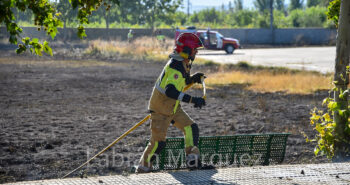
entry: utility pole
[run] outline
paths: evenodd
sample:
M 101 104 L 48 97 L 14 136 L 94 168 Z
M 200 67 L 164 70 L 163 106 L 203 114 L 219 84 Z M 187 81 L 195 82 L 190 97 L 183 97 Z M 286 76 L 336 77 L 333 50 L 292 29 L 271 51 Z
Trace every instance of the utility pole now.
M 273 4 L 274 0 L 270 0 L 270 23 L 271 39 L 271 44 L 274 44 L 275 42 L 275 31 L 273 25 L 274 20 L 273 13 Z
M 270 29 L 273 30 L 273 23 L 274 21 L 273 18 L 274 20 L 273 15 L 273 0 L 270 0 Z
M 190 11 L 189 13 L 190 9 L 190 0 L 187 0 L 187 16 L 189 20 Z

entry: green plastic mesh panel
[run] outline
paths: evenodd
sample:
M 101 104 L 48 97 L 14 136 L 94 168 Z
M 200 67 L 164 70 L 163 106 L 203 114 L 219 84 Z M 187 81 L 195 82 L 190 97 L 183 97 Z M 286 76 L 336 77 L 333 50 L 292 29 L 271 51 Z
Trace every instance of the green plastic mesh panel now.
M 281 163 L 283 162 L 285 153 L 287 137 L 291 134 L 286 134 L 265 134 L 243 135 L 224 136 L 202 137 L 199 138 L 199 149 L 201 154 L 200 158 L 203 163 L 218 166 L 228 166 L 265 165 Z M 167 143 L 165 148 L 156 159 L 153 163 L 153 170 L 169 170 L 186 168 L 185 159 L 184 142 L 184 138 L 167 138 L 166 143 Z

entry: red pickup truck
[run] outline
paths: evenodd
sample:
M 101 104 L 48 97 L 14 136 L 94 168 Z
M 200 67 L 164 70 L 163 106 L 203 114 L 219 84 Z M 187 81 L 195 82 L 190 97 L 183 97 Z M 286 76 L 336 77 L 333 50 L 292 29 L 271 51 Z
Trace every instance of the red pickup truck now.
M 198 30 L 197 31 L 195 27 L 189 27 L 185 29 L 176 29 L 175 36 L 175 40 L 176 40 L 178 36 L 182 33 L 188 32 L 196 34 L 201 40 L 203 44 L 205 49 L 214 50 L 225 50 L 227 54 L 231 54 L 235 51 L 233 50 L 240 48 L 240 45 L 239 40 L 233 38 L 229 38 L 225 37 L 221 34 L 219 32 L 210 30 L 211 29 L 205 30 Z

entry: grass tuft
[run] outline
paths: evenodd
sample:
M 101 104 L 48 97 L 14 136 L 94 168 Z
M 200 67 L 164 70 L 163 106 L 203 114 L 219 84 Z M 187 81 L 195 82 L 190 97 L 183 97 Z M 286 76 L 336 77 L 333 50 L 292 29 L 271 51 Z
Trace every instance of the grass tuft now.
M 167 38 L 164 43 L 159 41 L 155 38 L 149 37 L 142 37 L 134 40 L 133 42 L 129 43 L 125 41 L 117 40 L 112 41 L 94 40 L 89 43 L 89 48 L 84 52 L 87 54 L 93 56 L 95 55 L 108 57 L 113 56 L 117 56 L 130 59 L 136 60 L 161 62 L 167 61 L 168 57 L 172 50 L 173 44 L 173 40 Z
M 279 73 L 275 73 L 275 74 L 268 70 L 258 70 L 253 72 L 240 71 L 216 72 L 216 73 L 209 74 L 206 80 L 206 84 L 210 86 L 224 85 L 239 84 L 243 85 L 246 89 L 259 92 L 278 92 L 280 91 L 291 94 L 309 94 L 319 90 L 331 89 L 332 75 L 324 75 L 315 73 L 305 72 L 307 71 L 296 73 L 291 72 Z
M 117 55 L 121 57 L 135 60 L 159 62 L 167 62 L 169 59 L 169 54 L 172 53 L 174 46 L 174 39 L 170 38 L 165 39 L 165 42 L 158 41 L 155 37 L 142 37 L 134 40 L 133 42 L 129 43 L 125 41 L 117 40 L 111 41 L 95 40 L 90 42 L 88 48 L 85 53 L 92 56 L 102 56 L 106 57 L 117 56 Z M 212 61 L 197 57 L 194 64 L 198 65 L 213 66 L 218 66 L 218 64 Z
M 13 60 L 6 58 L 0 58 L 0 64 L 16 64 L 22 66 L 43 66 L 58 67 L 62 67 L 64 68 L 69 67 L 73 68 L 88 67 L 94 67 L 101 66 L 99 67 L 107 66 L 105 67 L 120 66 L 128 66 L 128 64 L 114 63 L 107 62 L 95 60 L 47 60 L 41 59 L 43 60 L 30 59 L 23 57 L 19 57 L 15 59 L 17 60 Z

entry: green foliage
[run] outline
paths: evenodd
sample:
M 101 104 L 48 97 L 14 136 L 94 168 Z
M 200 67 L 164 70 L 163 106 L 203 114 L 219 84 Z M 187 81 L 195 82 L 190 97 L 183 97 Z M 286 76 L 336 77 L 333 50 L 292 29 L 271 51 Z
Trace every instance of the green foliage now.
M 307 138 L 306 140 L 309 142 L 315 142 L 318 144 L 315 146 L 314 153 L 316 155 L 326 155 L 328 159 L 329 158 L 333 158 L 334 154 L 334 137 L 335 123 L 332 118 L 333 114 L 333 113 L 330 108 L 325 114 L 322 110 L 315 109 L 311 111 L 310 124 L 314 126 L 314 128 L 318 133 L 315 137 L 315 138 L 311 140 Z M 326 98 L 324 101 L 325 104 L 328 104 L 328 107 L 336 106 L 334 100 L 330 98 Z M 331 108 L 334 109 L 335 111 L 335 108 Z
M 342 117 L 349 121 L 345 124 L 347 125 L 345 132 L 350 136 L 350 123 L 349 125 L 350 106 L 345 109 L 341 109 L 340 104 L 336 102 L 333 98 L 330 97 L 331 93 L 329 93 L 329 97 L 325 98 L 322 104 L 327 106 L 327 111 L 325 112 L 316 108 L 312 110 L 310 119 L 310 123 L 318 133 L 317 134 L 314 139 L 311 140 L 308 138 L 305 139 L 309 142 L 318 142 L 314 150 L 315 155 L 326 155 L 329 159 L 333 158 L 334 154 L 335 129 L 336 125 L 335 121 L 332 118 L 336 112 Z M 342 99 L 348 96 L 349 90 L 344 90 L 346 91 L 340 92 L 339 98 Z M 336 87 L 331 91 L 339 91 Z
M 338 22 L 340 13 L 340 10 L 341 0 L 334 0 L 330 2 L 328 7 L 328 11 L 326 13 L 327 17 L 335 23 L 336 27 L 338 26 Z
M 268 11 L 263 12 L 253 9 L 245 9 L 236 11 L 230 11 L 230 10 L 223 12 L 218 10 L 212 9 L 208 9 L 193 13 L 190 17 L 189 20 L 186 24 L 189 25 L 193 25 L 200 28 L 214 27 L 217 28 L 268 28 L 270 25 L 270 17 Z M 305 27 L 332 27 L 331 21 L 328 21 L 324 13 L 326 11 L 326 7 L 315 6 L 317 7 L 306 8 L 305 10 L 299 9 L 292 10 L 287 17 L 285 10 L 274 9 L 274 27 L 277 28 Z M 210 15 L 206 18 L 205 15 Z
M 289 10 L 291 11 L 297 9 L 302 9 L 303 8 L 303 4 L 304 0 L 290 0 Z
M 181 4 L 182 0 L 120 0 L 120 7 L 112 5 L 108 6 L 102 5 L 104 7 L 93 13 L 89 19 L 89 22 L 98 27 L 103 27 L 103 23 L 107 27 L 123 27 L 123 25 L 138 25 L 135 27 L 146 27 L 151 28 L 158 27 L 165 24 L 169 25 L 173 25 L 179 22 L 185 23 L 187 20 L 186 15 L 183 16 L 182 12 L 177 11 L 177 10 Z M 108 9 L 110 11 L 105 11 Z M 180 17 L 177 16 L 180 15 Z
M 10 35 L 9 41 L 10 43 L 18 45 L 16 52 L 21 53 L 29 49 L 33 53 L 41 56 L 43 51 L 51 55 L 52 55 L 52 50 L 49 45 L 48 42 L 44 41 L 41 44 L 37 38 L 32 39 L 28 38 L 21 39 L 22 43 L 18 43 L 18 39 L 21 38 L 22 29 L 18 25 L 16 22 L 15 13 L 19 11 L 24 12 L 30 10 L 34 17 L 34 25 L 38 27 L 39 32 L 43 26 L 44 30 L 53 40 L 57 33 L 57 28 L 62 26 L 62 23 L 59 17 L 63 14 L 59 12 L 58 13 L 57 9 L 65 13 L 70 10 L 71 9 L 78 9 L 78 13 L 77 15 L 80 25 L 78 25 L 78 35 L 81 39 L 86 36 L 83 24 L 89 24 L 88 17 L 90 15 L 100 7 L 104 0 L 70 0 L 72 8 L 68 7 L 68 2 L 64 0 L 60 1 L 59 5 L 56 7 L 51 0 L 46 0 L 27 1 L 19 0 L 2 0 L 0 3 L 0 24 L 4 23 L 6 26 L 6 28 Z M 118 4 L 120 0 L 108 0 L 110 2 Z M 63 19 L 68 15 L 64 14 Z M 106 2 L 103 4 L 107 6 Z
M 274 0 L 274 8 L 280 11 L 283 11 L 284 12 L 286 8 L 284 2 L 284 0 Z
M 185 25 L 185 24 L 187 20 L 187 14 L 184 14 L 186 13 L 180 11 L 176 11 L 174 16 L 175 24 L 176 25 Z
M 61 15 L 60 17 L 63 22 L 65 28 L 68 21 L 73 21 L 77 16 L 78 9 L 73 9 L 73 8 L 69 0 L 61 0 L 57 3 L 59 4 L 55 4 L 56 8 L 56 9 Z
M 324 7 L 317 7 L 319 6 L 315 7 L 308 8 L 304 11 L 300 9 L 296 9 L 291 11 L 289 16 L 288 17 L 289 21 L 293 27 L 323 27 L 326 25 L 327 21 L 326 14 L 325 16 L 326 8 Z
M 234 26 L 237 27 L 253 27 L 254 20 L 259 16 L 259 13 L 256 11 L 245 10 L 241 10 L 234 13 L 229 14 L 228 20 L 232 20 Z
M 225 11 L 208 9 L 193 13 L 188 19 L 186 12 L 177 11 L 166 18 L 157 18 L 155 22 L 153 23 L 156 28 L 175 28 L 176 26 L 189 25 L 193 25 L 199 28 L 205 28 L 209 27 L 214 28 L 265 28 L 269 27 L 270 22 L 269 12 L 261 13 L 258 11 L 253 9 L 231 10 L 225 10 Z M 317 6 L 315 7 L 307 8 L 304 10 L 298 9 L 291 11 L 287 16 L 285 11 L 274 9 L 274 27 L 277 28 L 306 27 L 315 27 L 334 28 L 334 24 L 329 20 L 327 20 L 324 14 L 327 8 Z M 123 17 L 123 11 L 125 11 L 124 6 L 122 10 L 117 6 L 112 5 L 109 11 L 107 11 L 103 4 L 101 8 L 94 12 L 92 14 L 89 18 L 89 24 L 84 25 L 84 27 L 95 28 L 106 28 L 108 23 L 108 28 L 148 28 L 152 26 L 143 19 L 137 19 L 138 14 L 129 14 L 125 17 Z M 67 21 L 67 27 L 79 27 L 79 22 L 73 17 Z M 24 26 L 32 26 L 27 22 L 20 21 L 19 25 Z M 211 12 L 209 17 L 206 17 L 202 11 Z M 106 19 L 109 20 L 107 23 Z
M 348 99 L 350 89 L 342 90 L 349 87 L 346 85 L 339 85 L 339 81 L 343 81 L 343 84 L 347 84 L 348 80 L 344 77 L 348 77 L 350 67 L 346 65 L 346 74 L 341 73 L 336 70 L 335 79 L 333 83 L 338 85 L 333 88 L 334 96 L 334 100 L 329 96 L 328 98 L 324 99 L 323 104 L 327 104 L 327 113 L 323 114 L 323 112 L 314 110 L 310 119 L 311 120 L 311 124 L 315 124 L 315 129 L 318 133 L 313 141 L 317 142 L 315 149 L 315 155 L 318 155 L 319 151 L 322 154 L 326 154 L 328 158 L 333 158 L 336 152 L 339 157 L 344 157 L 339 154 L 343 149 L 339 146 L 344 144 L 349 145 L 350 129 L 350 124 L 349 120 L 350 112 L 350 103 Z M 338 24 L 341 1 L 339 0 L 334 0 L 329 5 L 327 14 L 328 18 L 334 21 L 337 26 Z M 340 50 L 344 49 L 343 46 L 340 46 Z M 342 57 L 338 64 L 343 65 L 341 63 Z M 334 117 L 334 119 L 331 119 L 330 115 Z M 340 37 L 339 40 L 344 39 Z
M 86 38 L 85 27 L 98 28 L 108 27 L 115 28 L 123 28 L 127 27 L 142 28 L 175 28 L 176 26 L 193 25 L 199 28 L 267 28 L 270 24 L 269 7 L 270 9 L 270 0 L 259 0 L 253 1 L 257 9 L 243 9 L 243 0 L 237 0 L 231 1 L 227 9 L 220 9 L 208 8 L 194 13 L 187 18 L 187 14 L 178 10 L 183 0 L 61 0 L 57 1 L 45 0 L 34 1 L 12 0 L 0 1 L 0 23 L 4 23 L 10 35 L 9 42 L 19 45 L 18 54 L 32 47 L 34 51 L 36 46 L 23 44 L 21 38 L 22 29 L 17 25 L 26 26 L 38 26 L 38 30 L 43 30 L 54 39 L 57 33 L 57 27 L 76 27 L 80 38 Z M 284 6 L 285 0 L 274 0 L 274 28 L 302 27 L 332 27 L 331 21 L 327 21 L 323 13 L 327 10 L 322 5 L 329 0 L 319 0 L 312 5 L 319 4 L 319 6 L 312 6 L 304 10 L 298 9 L 287 12 Z M 334 13 L 338 4 L 339 0 L 334 0 L 330 7 L 328 17 L 336 21 L 338 13 Z M 290 5 L 297 7 L 301 0 L 292 2 L 297 5 Z M 43 42 L 38 43 L 43 48 Z
M 306 6 L 309 7 L 311 7 L 319 5 L 321 0 L 307 0 Z
M 255 19 L 254 24 L 255 25 L 257 25 L 257 27 L 262 28 L 269 28 L 270 24 L 269 13 L 266 12 L 262 14 L 259 14 L 257 18 Z
M 323 105 L 327 105 L 327 112 L 325 113 L 316 109 L 312 113 L 312 117 L 310 118 L 312 126 L 315 123 L 315 129 L 318 133 L 315 138 L 316 139 L 310 140 L 307 137 L 307 141 L 313 141 L 317 142 L 315 149 L 315 155 L 318 155 L 320 151 L 322 154 L 326 154 L 328 158 L 333 158 L 336 151 L 335 146 L 335 142 L 340 143 L 340 142 L 349 144 L 349 141 L 343 138 L 350 136 L 350 124 L 349 120 L 350 112 L 350 102 L 347 97 L 349 96 L 349 89 L 343 90 L 339 88 L 334 87 L 332 90 L 337 101 L 329 96 L 323 100 Z M 334 21 L 337 26 L 339 17 L 341 1 L 339 0 L 333 0 L 330 4 L 326 13 L 328 18 Z M 347 81 L 343 75 L 344 74 L 340 74 L 340 79 L 336 79 L 338 80 Z M 349 66 L 346 66 L 346 75 L 349 75 Z M 336 124 L 342 124 L 337 128 L 336 132 Z M 338 82 L 334 80 L 333 84 L 337 84 Z M 343 131 L 343 123 L 345 127 Z M 331 116 L 335 118 L 333 120 Z M 337 129 L 342 128 L 339 130 Z
M 28 37 L 24 38 L 22 38 L 22 44 L 20 44 L 19 43 L 18 48 L 16 51 L 17 54 L 19 54 L 27 50 L 28 47 L 30 51 L 30 52 L 37 55 L 42 56 L 42 53 L 43 51 L 48 54 L 52 56 L 53 55 L 51 47 L 49 46 L 49 42 L 45 41 L 41 44 L 39 43 L 39 39 L 37 38 L 33 38 L 31 39 Z
M 318 6 L 327 7 L 330 1 L 331 0 L 307 0 L 306 6 L 309 7 Z
M 324 7 L 313 7 L 306 9 L 305 13 L 305 17 L 303 26 L 314 27 L 322 27 L 325 22 L 326 22 L 327 18 L 326 14 L 325 16 L 326 8 Z
M 43 44 L 38 42 L 38 39 L 34 38 L 30 41 L 30 38 L 26 38 L 20 39 L 21 37 L 22 30 L 15 21 L 15 9 L 18 13 L 18 11 L 24 12 L 29 9 L 33 13 L 34 19 L 34 24 L 37 26 L 43 27 L 45 32 L 53 38 L 57 35 L 57 27 L 61 25 L 61 21 L 57 18 L 61 15 L 55 12 L 53 5 L 47 0 L 28 1 L 12 0 L 4 0 L 0 2 L 0 23 L 4 23 L 6 26 L 6 28 L 10 35 L 9 41 L 10 43 L 18 45 L 16 52 L 21 53 L 25 51 L 29 48 L 34 53 L 38 55 L 42 55 L 43 48 L 47 48 L 44 50 L 51 54 L 53 54 L 49 52 L 51 49 L 45 41 Z M 18 43 L 19 38 L 22 43 Z
M 254 7 L 255 5 L 256 9 L 260 10 L 258 11 L 263 13 L 269 10 L 270 8 L 270 1 L 272 0 L 255 0 L 254 3 Z
M 302 27 L 302 25 L 303 25 L 305 21 L 304 20 L 305 17 L 303 17 L 303 11 L 300 9 L 296 9 L 292 11 L 291 10 L 289 17 L 288 17 L 290 21 L 291 22 L 293 27 Z
M 242 0 L 234 0 L 234 10 L 237 11 L 243 10 L 243 4 Z
M 333 89 L 329 92 L 329 96 L 323 100 L 322 105 L 328 106 L 325 112 L 316 108 L 312 109 L 310 120 L 310 124 L 314 126 L 314 129 L 318 132 L 314 139 L 310 140 L 307 136 L 306 141 L 311 142 L 317 142 L 317 145 L 315 147 L 314 152 L 316 156 L 320 154 L 322 155 L 326 155 L 329 160 L 333 158 L 335 153 L 335 149 L 334 145 L 336 140 L 339 133 L 336 133 L 336 125 L 338 121 L 331 118 L 336 116 L 334 115 L 338 115 L 343 118 L 341 120 L 346 120 L 345 125 L 345 131 L 344 129 L 345 135 L 350 136 L 350 124 L 349 120 L 350 116 L 350 100 L 348 100 L 349 93 L 350 89 L 342 90 L 341 88 L 333 87 Z M 333 98 L 331 98 L 331 94 L 338 95 L 338 99 L 337 101 Z M 347 76 L 349 73 L 349 66 L 347 66 Z M 333 85 L 337 83 L 336 81 L 333 81 Z M 340 78 L 345 81 L 345 78 Z M 348 140 L 344 142 L 349 142 Z
M 274 10 L 274 27 L 277 28 L 287 28 L 292 27 L 291 23 L 289 21 L 288 17 L 286 17 L 284 11 L 282 11 Z
M 29 10 L 21 11 L 17 9 L 13 9 L 13 12 L 16 20 L 19 21 L 23 21 L 32 23 L 34 25 L 33 19 L 33 15 L 32 11 Z
M 208 22 L 217 23 L 222 22 L 223 19 L 222 18 L 220 15 L 220 11 L 215 9 L 216 8 L 209 8 L 198 12 L 197 14 L 196 12 L 190 17 L 195 16 L 199 17 L 197 19 L 201 22 Z
M 260 11 L 258 12 L 264 12 L 269 11 L 271 4 L 270 6 L 271 0 L 256 0 L 253 2 L 256 9 Z M 285 5 L 285 0 L 272 0 L 273 2 L 273 8 L 284 12 L 286 8 Z
M 147 27 L 154 28 L 158 22 L 162 22 L 166 23 L 170 25 L 175 23 L 175 16 L 176 10 L 180 7 L 182 0 L 140 0 L 142 1 L 134 0 L 122 0 L 121 3 L 123 7 L 121 14 L 124 22 L 128 22 L 133 24 L 137 24 L 146 25 Z

